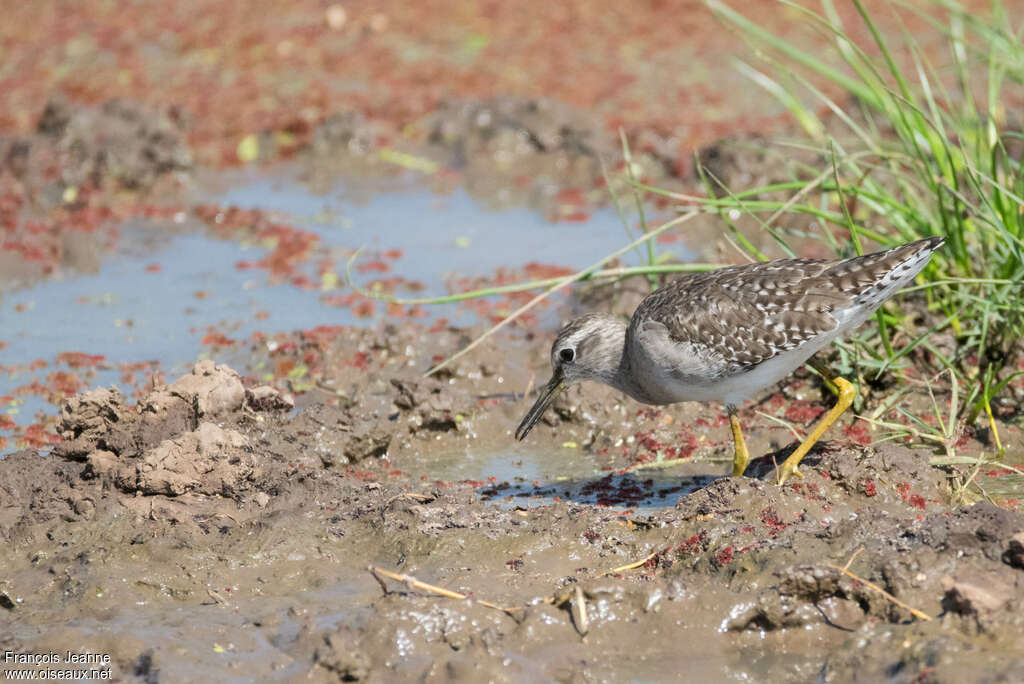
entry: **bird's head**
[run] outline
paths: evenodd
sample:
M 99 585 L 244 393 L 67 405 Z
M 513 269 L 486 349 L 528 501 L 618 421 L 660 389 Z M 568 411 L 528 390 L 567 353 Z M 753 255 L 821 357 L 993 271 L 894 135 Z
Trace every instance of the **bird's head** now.
M 586 380 L 592 380 L 612 384 L 621 362 L 626 325 L 619 317 L 608 314 L 591 313 L 580 317 L 570 322 L 560 330 L 552 346 L 551 353 L 552 377 L 540 392 L 537 399 L 516 430 L 515 439 L 523 440 L 558 395 L 571 385 Z

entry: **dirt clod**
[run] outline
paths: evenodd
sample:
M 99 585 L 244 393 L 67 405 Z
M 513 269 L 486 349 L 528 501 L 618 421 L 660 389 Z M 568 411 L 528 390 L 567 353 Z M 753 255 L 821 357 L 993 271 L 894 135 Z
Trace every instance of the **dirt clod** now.
M 1006 551 L 1003 557 L 1005 562 L 1012 567 L 1024 570 L 1024 533 L 1020 533 L 1015 535 L 1011 538 Z
M 942 586 L 946 593 L 944 601 L 949 610 L 962 614 L 989 615 L 1002 608 L 1014 597 L 1015 589 L 1012 583 L 993 573 L 976 573 L 963 573 L 955 577 L 946 575 L 942 579 Z
M 214 417 L 237 410 L 242 406 L 246 396 L 246 391 L 237 373 L 226 366 L 218 366 L 208 359 L 197 363 L 190 374 L 182 377 L 167 387 L 167 393 L 182 400 L 189 405 L 195 407 L 198 417 Z
M 324 644 L 317 648 L 314 658 L 317 664 L 333 673 L 342 681 L 363 681 L 370 672 L 370 659 L 357 646 L 352 636 L 346 632 L 335 632 L 324 635 Z
M 276 410 L 285 411 L 293 409 L 295 405 L 294 398 L 286 394 L 282 394 L 277 389 L 267 385 L 263 385 L 257 387 L 245 390 L 247 403 L 254 409 L 260 411 L 269 411 Z
M 212 423 L 204 422 L 196 430 L 170 440 L 166 440 L 137 459 L 118 468 L 114 476 L 117 485 L 124 491 L 177 496 L 190 491 L 204 494 L 228 496 L 237 495 L 243 484 L 254 476 L 254 460 L 248 450 L 246 437 L 233 430 L 226 430 Z

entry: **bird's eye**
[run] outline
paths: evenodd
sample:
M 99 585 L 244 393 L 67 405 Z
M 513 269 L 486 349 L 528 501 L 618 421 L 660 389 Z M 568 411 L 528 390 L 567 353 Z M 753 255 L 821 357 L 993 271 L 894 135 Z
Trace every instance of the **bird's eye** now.
M 574 361 L 575 353 L 572 348 L 563 348 L 559 353 L 559 357 L 561 361 L 566 363 Z

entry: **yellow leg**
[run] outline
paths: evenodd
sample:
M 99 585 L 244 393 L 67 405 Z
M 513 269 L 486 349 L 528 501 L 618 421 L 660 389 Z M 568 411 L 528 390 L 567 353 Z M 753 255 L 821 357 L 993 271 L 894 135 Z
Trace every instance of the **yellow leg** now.
M 838 377 L 831 380 L 838 389 L 838 397 L 836 405 L 825 415 L 814 429 L 799 446 L 778 469 L 778 484 L 783 484 L 791 474 L 801 476 L 797 468 L 801 460 L 817 442 L 828 428 L 851 406 L 856 395 L 856 390 L 853 385 L 843 378 Z
M 733 477 L 738 477 L 743 475 L 750 459 L 750 455 L 745 442 L 736 412 L 736 407 L 730 405 L 726 407 L 730 420 L 734 442 L 734 462 L 732 474 Z

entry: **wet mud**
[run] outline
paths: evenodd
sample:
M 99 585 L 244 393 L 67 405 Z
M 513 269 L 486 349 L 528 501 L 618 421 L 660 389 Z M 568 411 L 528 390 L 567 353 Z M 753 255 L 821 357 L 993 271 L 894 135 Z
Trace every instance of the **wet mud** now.
M 114 99 L 98 106 L 73 105 L 62 98 L 53 98 L 38 115 L 34 132 L 20 135 L 0 135 L 0 287 L 6 290 L 68 273 L 95 271 L 117 239 L 117 224 L 126 219 L 153 213 L 154 201 L 145 197 L 165 197 L 159 202 L 167 204 L 179 197 L 182 184 L 193 169 L 192 154 L 186 140 L 187 123 L 181 111 L 148 108 L 130 100 Z M 130 198 L 118 193 L 132 191 Z
M 780 488 L 772 480 L 772 461 L 782 461 L 793 440 L 764 425 L 750 430 L 756 460 L 745 478 L 727 478 L 728 440 L 726 421 L 695 405 L 654 413 L 600 391 L 572 395 L 553 410 L 528 446 L 513 446 L 509 432 L 525 405 L 521 383 L 543 354 L 518 345 L 475 352 L 438 378 L 424 378 L 410 369 L 435 352 L 410 330 L 370 331 L 337 331 L 349 344 L 331 345 L 332 353 L 361 348 L 368 352 L 362 368 L 327 358 L 319 390 L 294 397 L 208 361 L 133 402 L 113 390 L 91 389 L 66 402 L 59 417 L 60 443 L 50 452 L 20 451 L 0 460 L 0 536 L 3 540 L 0 641 L 4 649 L 31 653 L 72 643 L 112 655 L 116 672 L 127 681 L 182 681 L 220 670 L 228 678 L 330 681 L 565 681 L 666 680 L 677 676 L 785 681 L 1012 681 L 1024 665 L 1024 521 L 1018 513 L 983 502 L 969 507 L 954 503 L 948 472 L 928 465 L 929 453 L 894 445 L 856 446 L 838 439 L 812 451 L 800 477 Z M 493 477 L 437 479 L 439 460 L 469 449 L 514 461 L 533 449 L 592 467 L 583 475 L 526 482 Z M 663 506 L 644 505 L 649 490 L 670 479 L 674 486 Z M 708 439 L 685 438 L 689 425 L 704 420 Z M 434 335 L 438 350 L 458 340 L 459 330 Z M 680 463 L 667 469 L 647 468 L 664 456 Z M 445 597 L 427 584 L 466 597 Z

